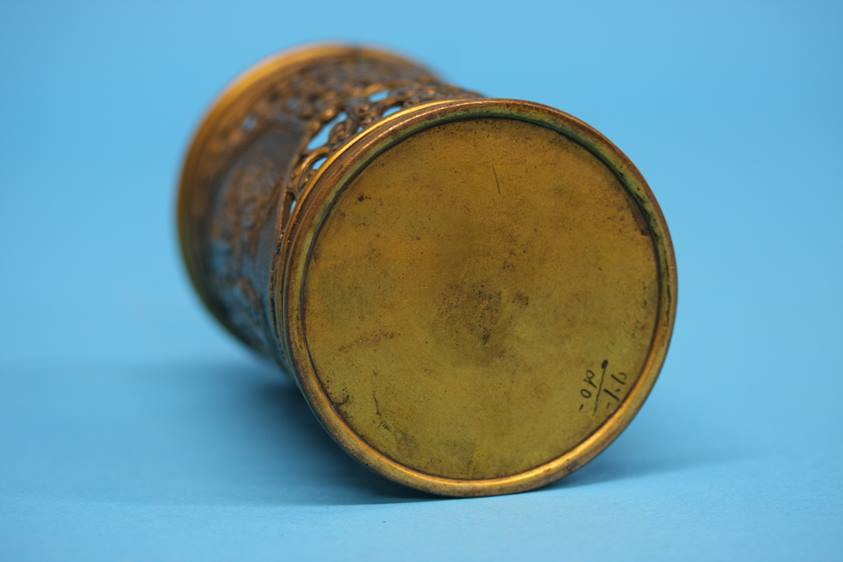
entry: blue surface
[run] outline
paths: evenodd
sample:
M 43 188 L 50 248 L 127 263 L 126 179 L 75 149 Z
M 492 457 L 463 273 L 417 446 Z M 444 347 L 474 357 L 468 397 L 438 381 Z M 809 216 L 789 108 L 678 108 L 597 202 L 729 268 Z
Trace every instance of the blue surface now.
M 573 3 L 511 3 L 471 7 L 455 2 L 264 2 L 27 2 L 0 2 L 0 236 L 4 253 L 0 289 L 0 560 L 300 560 L 831 560 L 843 558 L 843 383 L 843 180 L 843 9 L 839 2 Z M 236 344 L 201 309 L 180 266 L 174 231 L 174 189 L 181 157 L 200 115 L 229 80 L 256 60 L 283 47 L 323 39 L 361 40 L 392 46 L 429 63 L 457 83 L 498 96 L 532 99 L 563 108 L 599 128 L 627 152 L 651 182 L 673 230 L 680 271 L 680 307 L 673 345 L 660 381 L 644 410 L 620 440 L 589 466 L 547 490 L 513 496 L 466 500 L 437 500 L 390 484 L 348 460 L 323 434 L 294 388 Z

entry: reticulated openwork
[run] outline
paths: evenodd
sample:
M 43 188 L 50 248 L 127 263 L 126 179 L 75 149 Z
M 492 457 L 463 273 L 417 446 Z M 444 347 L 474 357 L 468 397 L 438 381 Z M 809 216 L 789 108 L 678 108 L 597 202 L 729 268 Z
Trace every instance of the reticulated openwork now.
M 362 50 L 343 50 L 284 65 L 239 95 L 216 123 L 211 115 L 204 128 L 211 128 L 203 145 L 194 148 L 202 154 L 191 170 L 189 157 L 183 182 L 190 197 L 182 195 L 182 236 L 190 239 L 186 243 L 188 265 L 203 297 L 221 321 L 244 342 L 261 353 L 272 353 L 285 367 L 289 363 L 275 343 L 271 296 L 273 273 L 267 269 L 283 261 L 279 256 L 271 260 L 266 256 L 280 251 L 290 215 L 303 191 L 321 165 L 347 141 L 392 113 L 428 102 L 451 99 L 476 98 L 478 94 L 443 83 L 429 71 L 406 60 Z

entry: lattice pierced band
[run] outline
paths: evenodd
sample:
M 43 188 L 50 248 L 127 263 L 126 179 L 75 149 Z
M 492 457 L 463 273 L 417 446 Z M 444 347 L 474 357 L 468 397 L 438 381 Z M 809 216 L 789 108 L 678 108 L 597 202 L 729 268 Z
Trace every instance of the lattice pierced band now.
M 332 437 L 356 458 L 391 479 L 440 495 L 480 495 L 513 492 L 540 486 L 572 472 L 605 448 L 628 425 L 653 386 L 667 351 L 676 309 L 676 267 L 666 223 L 644 178 L 618 148 L 582 122 L 555 109 L 524 101 L 492 99 L 444 83 L 427 69 L 394 54 L 378 50 L 329 45 L 306 48 L 271 58 L 239 78 L 217 101 L 195 135 L 184 164 L 179 197 L 179 226 L 184 260 L 197 291 L 220 322 L 256 352 L 271 357 L 294 377 L 310 405 Z

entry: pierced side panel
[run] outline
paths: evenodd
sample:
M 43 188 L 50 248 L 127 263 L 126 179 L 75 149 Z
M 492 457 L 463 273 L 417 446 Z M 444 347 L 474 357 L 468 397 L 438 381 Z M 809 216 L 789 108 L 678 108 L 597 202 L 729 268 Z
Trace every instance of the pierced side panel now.
M 279 344 L 274 320 L 275 268 L 285 261 L 280 254 L 290 215 L 301 200 L 304 189 L 320 166 L 334 153 L 355 136 L 396 111 L 432 101 L 480 97 L 474 93 L 442 83 L 428 71 L 405 60 L 353 48 L 278 67 L 277 72 L 259 78 L 226 106 L 202 140 L 198 159 L 187 162 L 182 196 L 186 205 L 180 220 L 188 267 L 206 303 L 225 326 L 253 349 L 276 359 L 282 366 L 291 367 Z
M 211 211 L 213 218 L 209 225 L 206 253 L 207 279 L 212 294 L 216 295 L 230 325 L 249 346 L 264 354 L 271 354 L 274 348 L 271 325 L 267 312 L 269 280 L 272 259 L 276 252 L 276 237 L 275 226 L 285 209 L 277 203 L 280 186 L 288 173 L 295 150 L 300 142 L 300 136 L 283 129 L 267 129 L 248 146 L 226 171 L 217 178 L 217 192 Z

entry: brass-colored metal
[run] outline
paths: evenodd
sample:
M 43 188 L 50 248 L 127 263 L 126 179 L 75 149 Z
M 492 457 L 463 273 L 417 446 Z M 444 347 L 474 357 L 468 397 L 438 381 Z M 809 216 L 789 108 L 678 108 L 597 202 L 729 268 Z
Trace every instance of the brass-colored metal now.
M 510 493 L 544 485 L 581 467 L 602 450 L 628 425 L 650 392 L 666 355 L 676 310 L 676 267 L 666 222 L 644 178 L 618 148 L 586 124 L 558 110 L 530 102 L 492 99 L 446 84 L 418 64 L 384 51 L 331 45 L 298 50 L 271 59 L 245 74 L 218 100 L 197 132 L 186 159 L 180 185 L 179 224 L 183 253 L 192 281 L 210 310 L 232 333 L 258 352 L 271 357 L 295 378 L 309 404 L 331 436 L 357 459 L 391 479 L 435 494 L 464 496 Z

